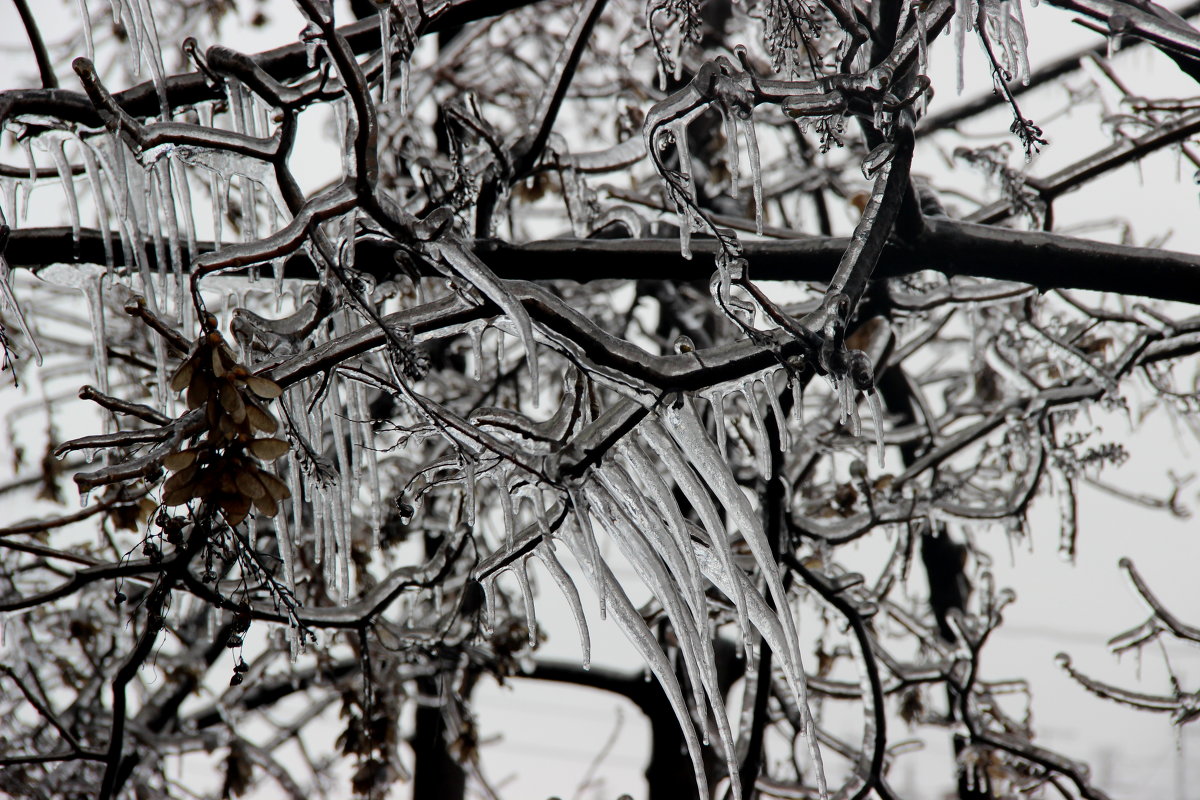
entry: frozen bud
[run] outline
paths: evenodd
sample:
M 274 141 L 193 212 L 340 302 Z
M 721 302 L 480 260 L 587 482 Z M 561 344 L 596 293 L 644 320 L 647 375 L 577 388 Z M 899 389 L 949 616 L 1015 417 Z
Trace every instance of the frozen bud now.
M 867 475 L 867 468 L 864 462 L 860 459 L 854 459 L 851 463 L 849 469 L 851 476 L 857 479 L 862 480 L 866 479 Z
M 874 368 L 870 357 L 862 351 L 854 350 L 848 353 L 847 358 L 848 373 L 856 388 L 864 391 L 872 388 L 874 384 Z
M 896 144 L 884 142 L 872 150 L 862 162 L 862 172 L 865 178 L 870 180 L 894 157 L 896 150 Z
M 843 592 L 860 585 L 864 583 L 865 579 L 861 573 L 851 572 L 835 577 L 832 582 L 834 591 L 839 592 Z
M 680 334 L 674 341 L 673 345 L 675 354 L 688 354 L 695 352 L 695 346 L 693 341 L 689 336 Z

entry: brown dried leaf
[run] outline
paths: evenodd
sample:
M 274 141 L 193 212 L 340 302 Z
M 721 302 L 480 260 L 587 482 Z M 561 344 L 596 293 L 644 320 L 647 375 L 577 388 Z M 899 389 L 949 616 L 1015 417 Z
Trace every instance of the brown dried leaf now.
M 221 346 L 212 347 L 211 357 L 212 371 L 215 377 L 219 378 L 223 378 L 229 370 L 229 365 Z
M 196 365 L 195 358 L 187 358 L 177 369 L 172 376 L 170 387 L 173 391 L 177 392 L 181 391 L 190 384 L 194 370 Z
M 257 375 L 249 375 L 245 378 L 248 388 L 259 397 L 265 399 L 273 399 L 280 396 L 283 390 L 278 384 L 271 380 Z
M 193 497 L 197 496 L 197 481 L 193 480 L 197 477 L 199 465 L 193 464 L 176 473 L 164 483 L 162 501 L 164 505 L 172 506 L 182 504 Z
M 192 498 L 192 487 L 188 486 L 184 486 L 168 491 L 164 491 L 162 497 L 162 503 L 166 506 L 177 506 L 185 503 Z
M 259 471 L 258 477 L 270 495 L 276 499 L 286 499 L 291 497 L 291 493 L 287 485 L 281 480 L 272 474 L 265 471 Z
M 254 498 L 253 503 L 256 508 L 264 515 L 268 517 L 274 517 L 278 512 L 278 506 L 276 500 L 269 493 L 265 493 L 260 497 Z
M 252 441 L 248 447 L 249 451 L 255 456 L 261 459 L 269 461 L 280 457 L 289 451 L 290 446 L 287 441 L 275 438 L 264 438 Z
M 195 463 L 198 453 L 193 450 L 184 450 L 178 452 L 172 453 L 163 458 L 162 464 L 165 468 L 173 472 L 177 472 L 186 468 Z
M 256 470 L 247 469 L 243 471 L 238 472 L 236 476 L 236 484 L 241 493 L 252 499 L 257 499 L 267 494 L 267 490 L 259 479 L 256 474 Z
M 270 434 L 275 433 L 278 428 L 278 423 L 274 417 L 267 412 L 258 407 L 256 403 L 251 402 L 245 405 L 245 409 L 246 417 L 249 421 L 252 427 L 262 432 Z
M 191 482 L 199 470 L 199 466 L 194 464 L 180 470 L 173 475 L 164 483 L 163 488 L 164 492 L 168 492 L 185 485 Z
M 251 503 L 249 499 L 240 495 L 228 495 L 221 502 L 221 507 L 227 522 L 231 526 L 235 526 L 243 521 L 249 512 Z
M 236 386 L 231 381 L 221 381 L 219 385 L 219 396 L 221 404 L 234 423 L 240 424 L 246 420 L 246 406 Z

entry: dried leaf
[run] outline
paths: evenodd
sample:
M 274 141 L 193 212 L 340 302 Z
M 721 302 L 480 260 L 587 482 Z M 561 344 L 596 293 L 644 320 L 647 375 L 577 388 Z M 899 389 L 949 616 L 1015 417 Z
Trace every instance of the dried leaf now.
M 240 495 L 228 495 L 221 502 L 221 507 L 227 522 L 230 526 L 235 526 L 241 523 L 249 513 L 251 503 L 249 499 Z
M 166 481 L 163 486 L 164 496 L 169 495 L 176 492 L 190 484 L 197 473 L 199 469 L 199 465 L 193 464 L 177 472 Z M 179 503 L 166 503 L 169 505 L 176 505 Z
M 181 391 L 190 384 L 196 363 L 194 358 L 187 358 L 177 369 L 173 374 L 170 384 L 171 390 L 177 392 Z
M 219 378 L 225 377 L 237 364 L 236 358 L 223 343 L 212 348 L 212 370 L 214 375 Z
M 291 497 L 291 493 L 287 485 L 277 477 L 265 471 L 259 471 L 258 477 L 266 489 L 269 495 L 277 499 L 287 499 Z
M 258 407 L 256 403 L 251 402 L 245 405 L 245 414 L 252 427 L 265 433 L 274 433 L 278 428 L 278 423 L 272 415 Z
M 254 440 L 249 444 L 248 449 L 253 455 L 261 459 L 269 461 L 280 457 L 289 451 L 290 446 L 287 441 L 275 438 L 264 438 Z
M 282 395 L 282 388 L 272 380 L 255 375 L 250 375 L 245 378 L 248 388 L 259 397 L 265 399 L 273 399 Z
M 238 472 L 236 476 L 236 484 L 241 493 L 252 499 L 257 499 L 267 494 L 267 491 L 253 470 L 248 469 L 243 471 Z
M 187 390 L 187 404 L 190 411 L 199 408 L 208 402 L 210 394 L 210 382 L 203 372 L 197 370 L 193 375 Z
M 246 420 L 246 406 L 240 393 L 232 382 L 222 381 L 219 386 L 219 396 L 221 404 L 234 423 L 240 424 Z
M 265 493 L 260 497 L 254 498 L 253 503 L 256 508 L 264 515 L 268 517 L 274 517 L 278 512 L 278 506 L 276 500 L 269 493 Z
M 192 450 L 184 450 L 178 452 L 172 453 L 164 457 L 162 464 L 168 470 L 175 472 L 185 469 L 195 463 L 198 455 L 196 451 Z

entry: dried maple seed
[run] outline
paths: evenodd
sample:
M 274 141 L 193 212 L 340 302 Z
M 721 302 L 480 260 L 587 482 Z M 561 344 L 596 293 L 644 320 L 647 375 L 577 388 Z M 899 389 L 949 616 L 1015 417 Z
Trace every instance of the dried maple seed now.
M 190 466 L 196 462 L 198 454 L 193 450 L 185 450 L 167 455 L 163 460 L 163 466 L 167 469 L 173 472 L 177 472 Z M 160 523 L 160 527 L 164 526 L 166 522 Z
M 259 397 L 265 399 L 273 399 L 282 395 L 282 389 L 278 384 L 271 380 L 255 375 L 248 375 L 245 380 L 248 387 L 251 391 Z

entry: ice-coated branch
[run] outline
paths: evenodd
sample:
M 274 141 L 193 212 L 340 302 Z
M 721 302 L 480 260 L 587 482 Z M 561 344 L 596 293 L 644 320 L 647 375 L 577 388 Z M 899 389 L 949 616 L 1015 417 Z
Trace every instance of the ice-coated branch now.
M 36 20 L 29 7 L 27 0 L 14 0 L 15 4 L 28 38 L 35 57 L 42 84 L 42 89 L 58 89 L 58 83 L 48 51 Z
M 1180 116 L 1138 137 L 1119 141 L 1044 178 L 1029 181 L 1029 185 L 1036 189 L 1040 197 L 1048 203 L 1060 196 L 1126 164 L 1134 162 L 1161 148 L 1185 141 L 1200 131 L 1200 112 Z M 1011 200 L 998 200 L 966 216 L 966 221 L 990 225 L 1001 222 L 1018 211 Z
M 1181 719 L 1189 713 L 1195 714 L 1200 700 L 1200 695 L 1179 693 L 1173 696 L 1165 696 L 1136 692 L 1102 682 L 1081 673 L 1073 665 L 1069 655 L 1059 652 L 1056 658 L 1058 665 L 1074 680 L 1087 690 L 1101 698 L 1144 711 L 1172 713 Z
M 1154 617 L 1164 625 L 1175 636 L 1183 640 L 1200 643 L 1200 628 L 1186 624 L 1180 620 L 1162 604 L 1146 583 L 1134 565 L 1132 559 L 1122 558 L 1119 563 L 1120 568 L 1126 571 L 1137 592 L 1151 608 L 1154 613 Z
M 870 747 L 870 763 L 857 765 L 858 775 L 864 783 L 853 796 L 853 800 L 863 800 L 873 789 L 883 795 L 889 790 L 879 787 L 884 778 L 883 770 L 888 738 L 883 686 L 875 656 L 875 640 L 868 629 L 861 608 L 855 606 L 827 577 L 809 569 L 792 554 L 784 554 L 783 559 L 788 568 L 800 575 L 806 585 L 815 591 L 844 617 L 856 640 L 861 660 L 859 667 L 865 675 L 870 689 L 870 701 L 863 695 L 864 713 L 869 717 L 864 726 L 864 749 Z
M 1041 289 L 1080 289 L 1200 304 L 1200 256 L 1190 253 L 1088 240 L 1055 233 L 1013 230 L 941 217 L 926 217 L 920 237 L 901 246 L 885 242 L 873 278 L 893 278 L 930 267 L 950 276 L 969 276 L 1021 283 Z M 471 249 L 501 278 L 534 281 L 561 279 L 561 264 L 572 263 L 572 279 L 581 283 L 615 279 L 636 279 L 693 282 L 707 281 L 710 272 L 679 256 L 679 244 L 660 239 L 551 239 L 520 243 L 476 241 Z M 779 241 L 748 241 L 741 244 L 755 281 L 793 280 L 815 282 L 828 281 L 850 243 L 849 238 L 817 236 Z M 82 228 L 78 253 L 74 252 L 69 227 L 12 229 L 5 256 L 12 266 L 35 270 L 54 263 L 105 263 L 100 231 Z M 365 237 L 356 242 L 355 264 L 381 279 L 395 277 L 397 245 Z M 238 266 L 272 258 L 272 252 L 287 254 L 287 276 L 313 279 L 321 275 L 306 252 L 248 245 L 242 250 L 253 254 L 238 259 Z M 697 239 L 692 241 L 693 254 L 715 255 L 719 248 L 713 240 Z M 118 240 L 113 246 L 116 266 L 133 263 Z M 162 270 L 151 247 L 145 254 L 150 271 Z M 212 249 L 209 243 L 198 243 L 201 253 Z M 418 266 L 426 275 L 436 271 Z

